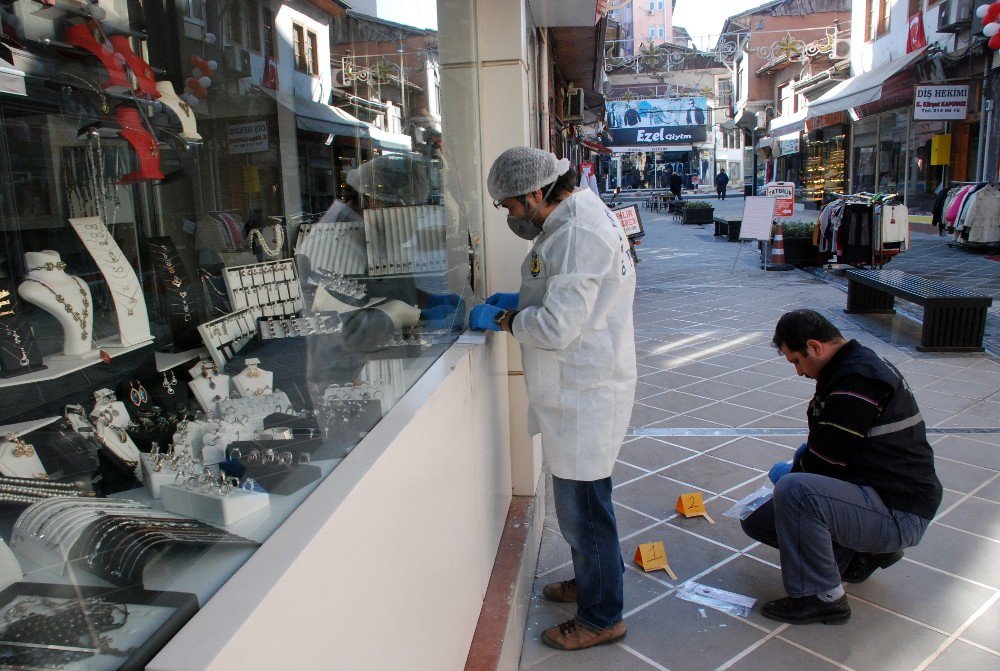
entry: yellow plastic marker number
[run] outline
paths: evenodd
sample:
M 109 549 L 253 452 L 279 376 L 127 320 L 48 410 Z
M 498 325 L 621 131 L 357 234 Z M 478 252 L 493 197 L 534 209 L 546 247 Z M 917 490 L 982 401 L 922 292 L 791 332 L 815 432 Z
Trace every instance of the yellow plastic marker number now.
M 678 513 L 682 514 L 686 517 L 702 516 L 714 525 L 714 521 L 707 513 L 701 492 L 681 494 L 678 499 L 675 508 Z
M 677 577 L 667 562 L 667 556 L 663 542 L 654 542 L 650 543 L 639 544 L 634 556 L 634 561 L 647 572 L 662 569 L 667 573 L 672 580 L 677 580 Z

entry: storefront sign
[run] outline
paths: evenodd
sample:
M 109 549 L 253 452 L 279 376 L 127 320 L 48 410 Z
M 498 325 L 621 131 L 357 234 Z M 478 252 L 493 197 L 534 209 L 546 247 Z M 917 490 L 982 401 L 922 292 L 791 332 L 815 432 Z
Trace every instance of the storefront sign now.
M 780 136 L 778 139 L 779 153 L 780 156 L 785 156 L 800 153 L 800 134 L 796 132 L 789 134 Z
M 914 106 L 914 120 L 963 120 L 967 118 L 969 85 L 947 85 L 943 86 L 916 86 Z
M 765 196 L 775 198 L 774 215 L 775 218 L 787 218 L 792 216 L 794 211 L 795 184 L 791 182 L 772 182 L 765 185 Z
M 665 151 L 680 152 L 692 150 L 692 145 L 688 144 L 686 145 L 655 145 L 645 146 L 631 145 L 615 146 L 611 147 L 613 153 L 619 154 L 622 153 L 632 153 L 652 151 L 653 152 L 661 152 Z
M 243 154 L 267 151 L 269 147 L 267 121 L 255 121 L 250 123 L 227 124 L 228 154 Z
M 606 106 L 612 140 L 609 146 L 641 146 L 691 144 L 705 141 L 707 137 L 706 120 L 707 101 L 705 97 L 694 96 L 662 99 L 619 100 L 607 102 Z

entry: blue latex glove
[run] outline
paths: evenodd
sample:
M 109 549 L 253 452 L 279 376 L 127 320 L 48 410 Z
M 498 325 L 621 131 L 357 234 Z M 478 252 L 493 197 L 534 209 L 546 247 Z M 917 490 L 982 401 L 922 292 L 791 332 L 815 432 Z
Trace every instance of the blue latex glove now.
M 792 461 L 793 465 L 798 463 L 803 455 L 808 449 L 808 444 L 803 442 L 794 454 Z
M 519 293 L 494 293 L 486 299 L 486 304 L 491 305 L 508 310 L 517 310 L 519 303 Z
M 484 331 L 489 330 L 498 332 L 502 330 L 496 323 L 496 318 L 503 310 L 495 306 L 486 304 L 482 304 L 474 307 L 471 312 L 469 318 L 469 325 L 472 330 L 479 330 Z
M 792 468 L 792 464 L 788 462 L 778 462 L 772 466 L 768 473 L 768 477 L 772 484 L 776 484 L 780 478 L 789 473 Z
M 462 301 L 462 297 L 457 294 L 430 294 L 426 300 L 425 305 L 427 308 L 431 308 L 441 306 L 450 306 L 457 307 L 461 305 Z

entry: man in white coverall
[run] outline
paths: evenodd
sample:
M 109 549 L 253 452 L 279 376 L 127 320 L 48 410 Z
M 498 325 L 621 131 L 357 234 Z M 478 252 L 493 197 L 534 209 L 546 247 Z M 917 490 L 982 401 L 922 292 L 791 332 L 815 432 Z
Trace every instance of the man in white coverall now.
M 636 367 L 632 309 L 636 280 L 627 240 L 614 215 L 591 190 L 576 188 L 578 178 L 566 160 L 531 147 L 515 147 L 502 153 L 491 167 L 487 186 L 496 206 L 508 210 L 508 224 L 517 235 L 535 241 L 522 266 L 520 293 L 494 294 L 470 313 L 471 328 L 510 332 L 520 343 L 529 404 L 528 430 L 541 435 L 545 461 L 552 472 L 555 506 L 561 533 L 571 547 L 575 579 L 547 585 L 542 593 L 549 600 L 578 603 L 576 618 L 543 631 L 542 642 L 563 650 L 577 650 L 621 640 L 627 632 L 623 622 L 623 565 L 611 495 L 611 473 L 630 419 L 636 380 Z

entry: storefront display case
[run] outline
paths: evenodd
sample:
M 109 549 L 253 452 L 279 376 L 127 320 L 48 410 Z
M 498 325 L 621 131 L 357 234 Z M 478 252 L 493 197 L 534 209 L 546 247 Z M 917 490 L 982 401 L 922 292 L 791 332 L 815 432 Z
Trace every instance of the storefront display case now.
M 269 3 L 208 3 L 210 12 L 194 18 L 187 3 L 63 2 L 12 4 L 19 23 L 2 38 L 24 80 L 26 95 L 0 93 L 0 488 L 0 661 L 32 668 L 140 668 L 233 575 L 398 402 L 460 334 L 473 296 L 468 212 L 479 198 L 478 184 L 457 189 L 441 156 L 441 143 L 469 144 L 479 131 L 467 113 L 452 137 L 446 116 L 435 143 L 383 143 L 373 126 L 314 98 L 290 106 L 315 78 L 329 91 L 331 72 L 299 72 L 295 26 L 305 25 L 317 44 L 329 43 L 329 16 L 314 7 L 268 12 Z M 468 111 L 470 87 L 439 87 L 447 108 Z M 257 18 L 233 22 L 225 14 L 236 4 Z M 280 65 L 273 80 L 261 75 L 275 61 Z M 327 108 L 328 119 L 317 119 L 315 104 Z M 256 29 L 259 50 L 246 49 Z M 430 46 L 416 60 L 437 56 Z

